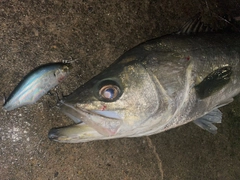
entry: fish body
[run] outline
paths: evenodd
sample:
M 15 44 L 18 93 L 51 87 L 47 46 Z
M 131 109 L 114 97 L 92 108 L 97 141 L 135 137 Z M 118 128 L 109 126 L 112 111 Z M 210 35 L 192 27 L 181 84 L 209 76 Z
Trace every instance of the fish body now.
M 227 104 L 233 101 L 233 97 L 239 93 L 240 89 L 240 33 L 200 33 L 198 34 L 182 35 L 174 34 L 168 35 L 145 42 L 135 47 L 124 54 L 114 63 L 101 73 L 93 78 L 77 89 L 67 97 L 61 101 L 61 110 L 75 122 L 75 125 L 50 130 L 49 135 L 49 139 L 60 142 L 73 143 L 125 137 L 135 137 L 151 135 L 165 131 L 193 121 L 199 126 L 215 134 L 217 128 L 211 123 L 220 123 L 222 115 L 218 108 Z
M 219 32 L 214 32 L 215 30 L 204 23 L 200 13 L 191 20 L 185 24 L 181 30 L 175 33 L 144 42 L 133 48 L 125 53 L 104 71 L 87 82 L 61 101 L 61 111 L 71 118 L 77 124 L 66 127 L 52 129 L 49 133 L 49 138 L 54 141 L 70 143 L 86 142 L 87 141 L 109 139 L 125 137 L 133 137 L 146 136 L 159 133 L 179 126 L 189 122 L 193 122 L 200 127 L 214 134 L 217 132 L 217 127 L 212 123 L 220 123 L 222 118 L 222 113 L 218 108 L 232 102 L 234 96 L 240 93 L 240 34 L 229 29 L 229 33 Z M 227 25 L 232 24 L 229 20 Z
M 32 71 L 26 76 L 24 78 L 16 87 L 10 95 L 6 101 L 3 107 L 4 110 L 9 111 L 27 104 L 32 104 L 34 103 L 50 90 L 64 80 L 65 78 L 69 73 L 71 66 L 70 64 L 62 63 L 51 63 L 44 65 L 40 66 Z

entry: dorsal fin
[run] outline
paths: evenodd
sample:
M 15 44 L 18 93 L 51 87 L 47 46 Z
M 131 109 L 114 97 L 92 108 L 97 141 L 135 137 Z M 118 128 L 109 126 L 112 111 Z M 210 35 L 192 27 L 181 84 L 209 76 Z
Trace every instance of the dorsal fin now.
M 214 30 L 212 29 L 208 26 L 202 22 L 202 18 L 201 13 L 198 13 L 195 17 L 191 19 L 182 26 L 181 30 L 180 30 L 175 34 L 189 34 L 203 32 L 210 32 Z
M 226 15 L 222 17 L 214 14 L 209 18 L 213 20 L 212 21 L 211 23 L 206 23 L 206 21 L 204 21 L 203 16 L 200 14 L 202 13 L 199 13 L 196 15 L 183 25 L 182 28 L 175 34 L 193 34 L 207 32 L 211 32 L 230 31 L 236 31 L 240 32 L 239 24 L 240 18 L 238 17 L 234 18 L 230 16 Z

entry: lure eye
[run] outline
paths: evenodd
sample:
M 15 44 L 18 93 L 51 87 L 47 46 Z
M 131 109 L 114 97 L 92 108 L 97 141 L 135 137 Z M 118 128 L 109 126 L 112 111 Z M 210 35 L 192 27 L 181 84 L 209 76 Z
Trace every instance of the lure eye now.
M 99 94 L 102 99 L 106 101 L 112 101 L 116 100 L 119 96 L 120 94 L 120 90 L 118 86 L 114 85 L 106 85 L 104 86 L 99 90 Z

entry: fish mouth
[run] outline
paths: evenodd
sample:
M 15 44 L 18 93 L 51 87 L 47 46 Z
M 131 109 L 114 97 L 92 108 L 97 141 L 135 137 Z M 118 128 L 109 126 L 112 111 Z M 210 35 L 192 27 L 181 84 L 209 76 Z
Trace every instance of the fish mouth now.
M 73 120 L 76 124 L 70 126 L 52 129 L 49 132 L 48 136 L 50 140 L 61 142 L 67 142 L 71 143 L 84 142 L 99 139 L 105 139 L 105 138 L 109 139 L 109 137 L 116 135 L 123 122 L 119 115 L 113 111 L 107 111 L 91 110 L 83 109 L 77 104 L 74 105 L 63 102 L 61 102 L 61 108 L 62 112 Z

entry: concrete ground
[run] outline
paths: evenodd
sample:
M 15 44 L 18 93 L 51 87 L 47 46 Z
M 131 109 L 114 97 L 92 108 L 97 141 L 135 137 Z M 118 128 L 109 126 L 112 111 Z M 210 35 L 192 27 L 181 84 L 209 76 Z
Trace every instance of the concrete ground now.
M 56 92 L 66 95 L 68 94 L 105 68 L 127 50 L 141 42 L 156 37 L 178 30 L 182 24 L 198 12 L 205 14 L 215 13 L 219 15 L 228 14 L 234 16 L 240 16 L 240 0 L 221 1 L 215 0 L 169 0 L 157 1 L 143 0 L 139 1 L 133 0 L 120 1 L 116 0 L 106 1 L 80 0 L 38 0 L 34 1 L 0 0 L 0 9 L 0 94 L 8 96 L 21 79 L 32 69 L 42 64 L 67 60 L 76 60 L 73 71 L 68 79 L 62 84 L 35 104 L 7 112 L 0 110 L 0 180 L 67 180 L 90 179 L 139 180 L 159 179 L 174 180 L 240 180 L 240 98 L 236 98 L 235 102 L 221 109 L 223 113 L 223 123 L 218 125 L 218 134 L 214 135 L 202 130 L 191 123 L 154 136 L 138 138 L 129 138 L 74 144 L 62 144 L 49 141 L 47 134 L 51 128 L 72 124 L 71 120 L 63 115 L 56 106 L 57 99 Z

